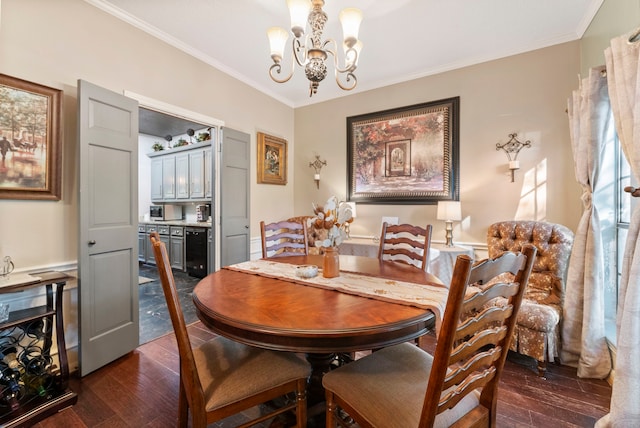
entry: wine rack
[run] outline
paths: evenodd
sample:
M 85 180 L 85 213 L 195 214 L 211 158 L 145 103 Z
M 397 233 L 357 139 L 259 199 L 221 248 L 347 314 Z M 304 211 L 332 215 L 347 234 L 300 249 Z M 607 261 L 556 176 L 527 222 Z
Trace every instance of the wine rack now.
M 0 294 L 21 292 L 28 288 L 45 286 L 46 292 L 46 305 L 9 312 L 9 320 L 0 323 L 0 427 L 24 427 L 33 425 L 39 421 L 77 402 L 77 395 L 68 389 L 68 378 L 69 374 L 64 335 L 64 325 L 62 315 L 62 293 L 69 275 L 59 272 L 42 272 L 34 275 L 34 280 L 0 288 Z M 57 344 L 57 357 L 51 354 L 54 330 Z

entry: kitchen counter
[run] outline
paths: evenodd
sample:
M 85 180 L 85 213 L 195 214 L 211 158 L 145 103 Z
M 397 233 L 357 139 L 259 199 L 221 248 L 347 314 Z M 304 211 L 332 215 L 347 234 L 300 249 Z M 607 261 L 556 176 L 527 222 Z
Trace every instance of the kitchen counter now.
M 182 220 L 170 220 L 168 221 L 139 221 L 138 224 L 143 225 L 151 224 L 152 225 L 165 225 L 174 226 L 193 227 L 197 227 L 212 228 L 212 222 L 201 222 Z

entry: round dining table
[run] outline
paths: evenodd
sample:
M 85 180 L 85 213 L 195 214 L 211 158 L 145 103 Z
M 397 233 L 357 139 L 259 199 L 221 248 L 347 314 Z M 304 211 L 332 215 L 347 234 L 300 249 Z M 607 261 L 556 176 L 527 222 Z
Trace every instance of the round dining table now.
M 291 281 L 223 268 L 206 276 L 195 287 L 192 295 L 198 318 L 213 332 L 245 344 L 273 350 L 305 353 L 313 369 L 310 381 L 310 395 L 314 383 L 317 388 L 323 374 L 329 370 L 336 354 L 375 349 L 413 340 L 429 332 L 435 326 L 435 316 L 430 310 L 296 283 Z M 340 270 L 375 277 L 421 284 L 444 286 L 437 277 L 411 265 L 365 257 L 340 255 Z M 322 256 L 309 255 L 273 258 L 268 260 L 297 265 L 322 265 Z

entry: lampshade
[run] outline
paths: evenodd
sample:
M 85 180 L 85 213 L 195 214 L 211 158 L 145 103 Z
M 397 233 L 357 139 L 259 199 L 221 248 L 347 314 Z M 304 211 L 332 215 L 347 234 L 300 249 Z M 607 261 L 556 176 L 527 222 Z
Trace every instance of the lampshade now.
M 347 46 L 352 47 L 358 41 L 358 37 L 359 29 L 362 19 L 362 13 L 359 9 L 353 8 L 346 8 L 340 12 L 339 16 L 343 29 L 343 38 L 344 42 Z
M 356 218 L 356 203 L 354 202 L 345 202 L 345 204 L 349 206 L 351 210 L 353 219 L 354 218 Z
M 461 214 L 461 205 L 459 201 L 439 201 L 437 208 L 437 220 L 454 221 L 459 221 L 462 219 Z
M 310 0 L 287 0 L 287 4 L 290 12 L 291 24 L 291 29 L 296 37 L 300 37 L 304 32 L 307 22 L 308 16 L 312 6 Z
M 275 60 L 281 61 L 284 54 L 285 45 L 288 39 L 288 34 L 285 30 L 280 27 L 271 27 L 267 33 L 269 40 L 271 53 L 271 57 Z

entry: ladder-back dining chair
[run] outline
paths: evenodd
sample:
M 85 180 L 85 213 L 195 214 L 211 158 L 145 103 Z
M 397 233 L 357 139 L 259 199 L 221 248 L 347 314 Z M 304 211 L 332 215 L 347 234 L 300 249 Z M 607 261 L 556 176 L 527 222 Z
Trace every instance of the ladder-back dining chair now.
M 474 265 L 472 259 L 463 254 L 457 258 L 444 315 L 433 357 L 421 348 L 409 343 L 388 347 L 327 373 L 323 378 L 326 395 L 326 428 L 335 427 L 336 421 L 342 421 L 345 411 L 360 427 L 397 428 L 460 427 L 495 427 L 498 384 L 514 329 L 517 315 L 536 254 L 536 248 L 528 244 L 521 253 L 505 253 L 497 259 L 489 259 Z M 501 282 L 495 278 L 506 272 L 514 274 L 513 282 Z M 507 305 L 494 305 L 494 300 L 507 299 Z M 482 291 L 475 284 L 492 284 Z
M 307 255 L 309 251 L 308 245 L 307 226 L 305 222 L 295 222 L 285 221 L 275 222 L 267 224 L 261 220 L 260 225 L 262 245 L 262 258 L 302 255 Z
M 160 239 L 156 231 L 150 237 L 161 282 L 178 345 L 180 381 L 178 412 L 178 426 L 187 428 L 190 409 L 193 428 L 204 428 L 209 424 L 286 395 L 284 405 L 241 426 L 247 427 L 291 410 L 296 410 L 296 427 L 306 427 L 306 389 L 307 379 L 310 374 L 310 364 L 294 353 L 271 351 L 249 346 L 218 336 L 196 347 L 192 347 L 190 341 L 165 245 Z
M 398 261 L 414 265 L 426 271 L 429 261 L 429 252 L 431 240 L 432 226 L 428 224 L 425 228 L 408 224 L 390 225 L 386 222 L 383 222 L 378 255 L 379 260 L 389 260 Z

